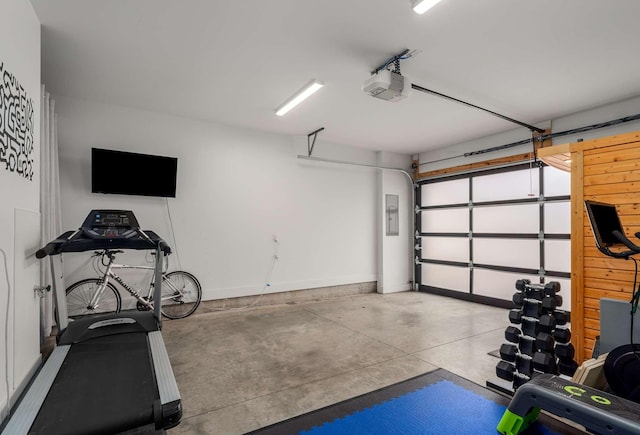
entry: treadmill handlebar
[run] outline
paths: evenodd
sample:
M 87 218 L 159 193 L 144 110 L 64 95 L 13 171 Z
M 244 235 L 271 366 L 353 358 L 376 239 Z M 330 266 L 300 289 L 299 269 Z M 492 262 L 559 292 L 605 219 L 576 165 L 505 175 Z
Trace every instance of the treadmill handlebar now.
M 41 259 L 47 256 L 59 254 L 63 252 L 82 252 L 97 249 L 112 249 L 117 246 L 126 249 L 152 249 L 157 247 L 166 255 L 170 255 L 172 251 L 170 246 L 156 234 L 150 231 L 148 234 L 141 230 L 135 230 L 132 234 L 140 236 L 137 240 L 129 234 L 124 238 L 116 237 L 112 238 L 106 237 L 88 237 L 82 228 L 76 231 L 70 231 L 65 233 L 38 250 L 36 252 L 36 258 Z M 78 246 L 74 245 L 77 243 L 81 244 Z M 67 248 L 77 246 L 73 249 Z
M 36 252 L 36 258 L 39 259 L 45 258 L 45 257 L 54 253 L 56 249 L 59 244 L 54 241 L 49 243 L 42 248 L 37 251 Z
M 169 255 L 173 252 L 172 251 L 170 247 L 164 240 L 160 240 L 159 242 L 158 240 L 158 247 L 165 253 L 163 254 Z

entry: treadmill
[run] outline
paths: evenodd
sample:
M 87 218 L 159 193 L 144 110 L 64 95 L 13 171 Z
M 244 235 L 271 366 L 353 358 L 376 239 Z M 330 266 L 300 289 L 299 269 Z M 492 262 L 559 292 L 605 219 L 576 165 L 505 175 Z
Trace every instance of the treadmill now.
M 161 303 L 154 303 L 154 311 L 134 311 L 87 316 L 68 321 L 65 290 L 57 288 L 53 256 L 68 252 L 80 252 L 107 249 L 155 250 L 155 272 L 154 301 L 161 301 L 162 265 L 164 257 L 172 252 L 164 240 L 153 231 L 141 230 L 133 213 L 125 210 L 92 210 L 79 230 L 66 232 L 35 253 L 37 258 L 49 256 L 53 278 L 53 289 L 56 300 L 56 316 L 59 330 L 56 347 L 21 400 L 2 434 L 45 434 L 49 435 L 76 434 L 127 434 L 160 433 L 179 424 L 182 414 L 181 399 L 161 333 Z

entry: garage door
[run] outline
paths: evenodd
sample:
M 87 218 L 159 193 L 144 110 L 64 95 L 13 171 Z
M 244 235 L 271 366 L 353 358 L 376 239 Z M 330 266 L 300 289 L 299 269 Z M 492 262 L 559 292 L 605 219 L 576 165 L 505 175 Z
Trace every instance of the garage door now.
M 570 236 L 571 231 L 570 200 L 570 174 L 549 166 L 521 165 L 511 167 L 419 181 L 416 200 L 417 205 L 416 234 L 418 238 L 416 253 L 416 280 L 419 284 L 419 290 L 506 307 L 510 306 L 516 279 L 525 278 L 535 282 L 559 281 L 563 290 L 563 309 L 570 310 L 570 275 L 571 265 Z

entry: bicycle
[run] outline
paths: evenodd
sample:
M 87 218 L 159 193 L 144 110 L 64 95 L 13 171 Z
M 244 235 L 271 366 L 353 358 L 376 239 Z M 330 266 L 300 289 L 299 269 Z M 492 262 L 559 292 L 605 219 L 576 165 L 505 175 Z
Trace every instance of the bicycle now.
M 111 278 L 137 300 L 136 308 L 141 311 L 153 310 L 153 299 L 154 277 L 150 283 L 148 293 L 141 297 L 142 289 L 136 291 L 112 270 L 117 269 L 127 269 L 156 270 L 151 266 L 144 266 L 116 264 L 115 259 L 116 255 L 125 251 L 105 249 L 101 251 L 95 251 L 93 257 L 100 257 L 100 262 L 105 269 L 100 278 L 92 278 L 84 279 L 75 283 L 66 289 L 67 307 L 69 319 L 87 315 L 120 312 L 123 304 L 119 290 L 110 282 Z M 168 273 L 162 272 L 162 301 L 161 311 L 163 316 L 172 319 L 184 318 L 194 313 L 201 301 L 202 293 L 201 286 L 195 276 L 185 271 L 174 271 Z M 109 259 L 105 265 L 105 258 Z

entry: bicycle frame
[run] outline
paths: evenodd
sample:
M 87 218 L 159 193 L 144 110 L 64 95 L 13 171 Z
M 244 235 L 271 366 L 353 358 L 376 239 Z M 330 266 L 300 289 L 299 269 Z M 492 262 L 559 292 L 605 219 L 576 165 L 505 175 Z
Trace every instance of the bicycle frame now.
M 118 275 L 112 270 L 117 269 L 134 269 L 155 271 L 155 267 L 147 266 L 119 264 L 115 263 L 115 254 L 108 255 L 102 252 L 102 257 L 107 255 L 109 261 L 103 274 L 100 279 L 101 283 L 90 302 L 90 307 L 97 307 L 100 299 L 111 278 L 116 282 L 141 304 L 151 310 L 154 308 L 154 303 L 150 300 L 153 293 L 155 273 L 153 276 L 150 283 L 148 292 L 146 296 L 140 296 L 142 289 L 138 290 L 129 285 Z M 177 288 L 168 280 L 163 280 L 163 285 L 168 285 L 174 291 L 173 295 L 161 299 L 161 301 L 174 298 L 176 294 L 181 294 L 181 290 Z M 163 279 L 166 273 L 162 272 Z

